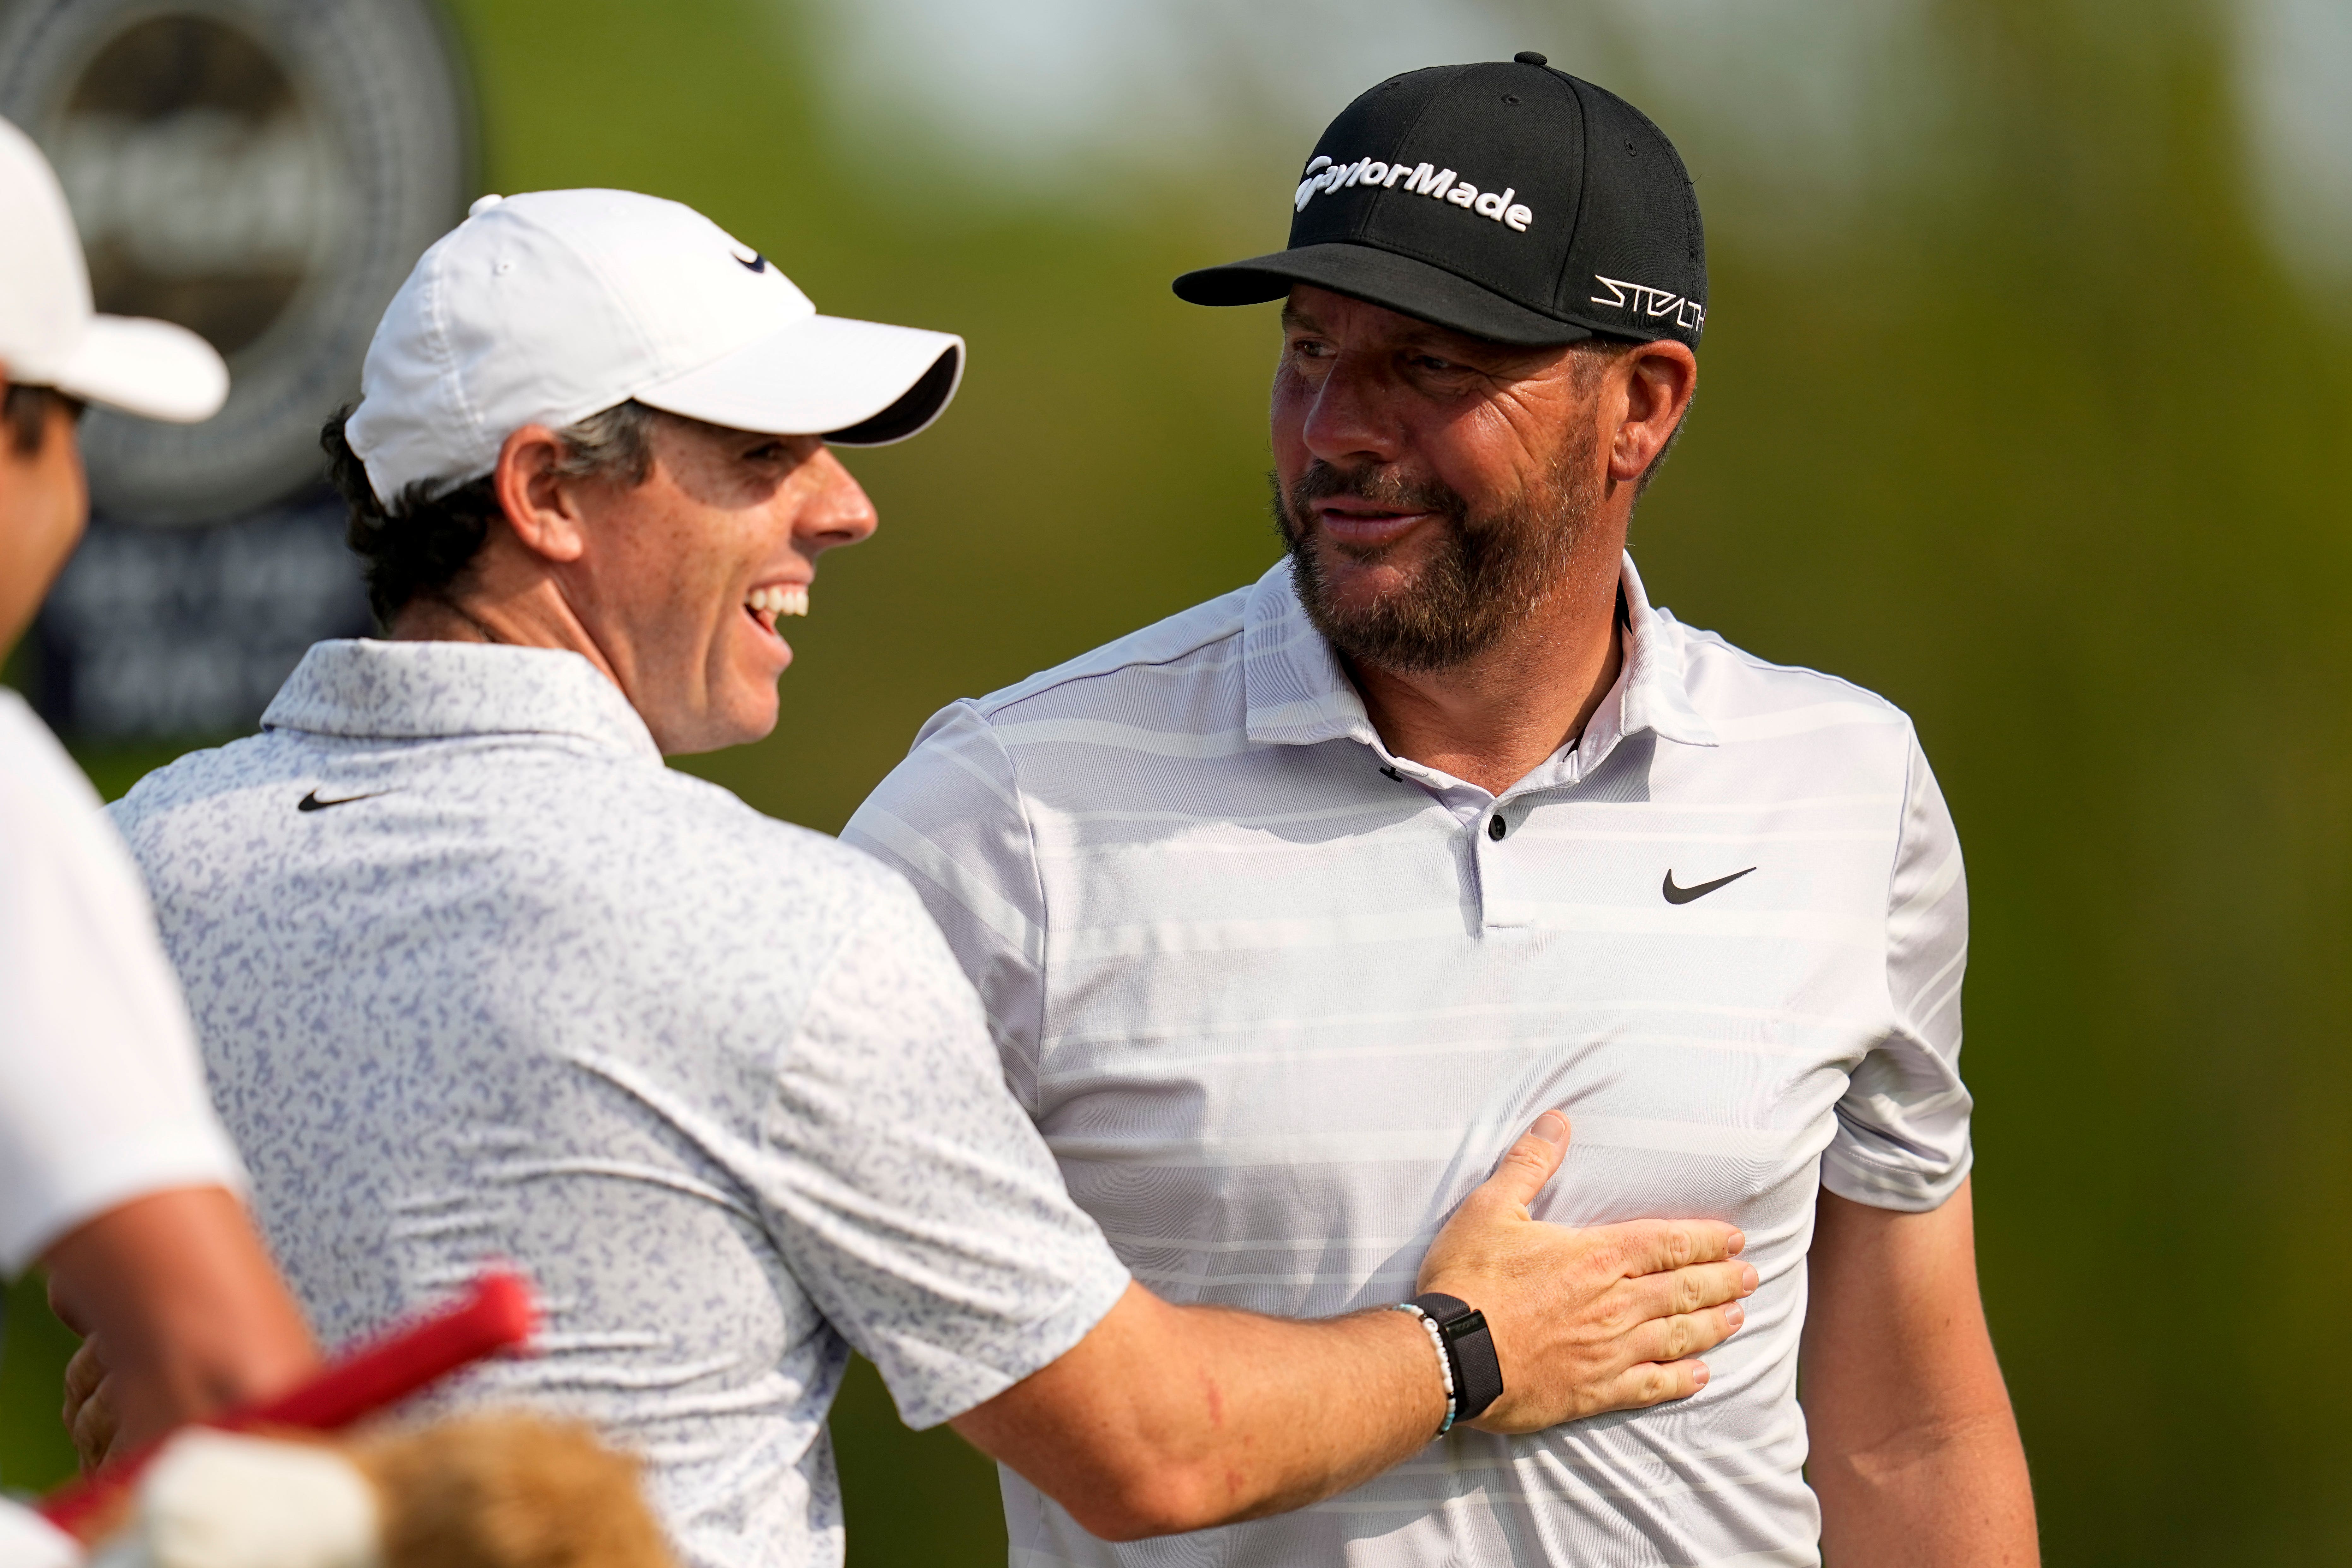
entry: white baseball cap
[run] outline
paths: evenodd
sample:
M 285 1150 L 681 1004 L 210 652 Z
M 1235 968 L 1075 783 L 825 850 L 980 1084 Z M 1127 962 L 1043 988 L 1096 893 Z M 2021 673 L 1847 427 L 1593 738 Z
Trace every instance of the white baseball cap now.
M 217 413 L 228 392 L 228 371 L 217 352 L 198 334 L 171 322 L 95 314 L 83 251 L 61 188 L 43 153 L 20 129 L 0 119 L 0 367 L 12 383 L 48 386 L 79 398 L 154 419 L 193 424 Z
M 364 361 L 362 400 L 344 428 L 379 500 L 389 505 L 415 484 L 438 494 L 492 471 L 506 437 L 530 424 L 559 428 L 627 400 L 719 426 L 767 434 L 816 434 L 844 445 L 885 445 L 917 434 L 943 411 L 961 380 L 965 345 L 957 335 L 819 315 L 809 299 L 764 257 L 682 204 L 625 191 L 585 189 L 482 197 L 466 221 L 425 252 L 387 309 Z

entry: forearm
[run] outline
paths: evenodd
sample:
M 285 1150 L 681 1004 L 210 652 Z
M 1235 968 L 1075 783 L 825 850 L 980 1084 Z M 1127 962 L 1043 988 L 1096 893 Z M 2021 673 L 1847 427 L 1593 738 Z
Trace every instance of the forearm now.
M 1841 1431 L 1838 1423 L 1814 1421 L 1809 1478 L 1822 1505 L 1823 1557 L 1829 1564 L 1873 1568 L 2011 1568 L 2039 1563 L 2030 1484 L 2014 1420 L 2006 1410 L 1910 1424 L 1901 1431 L 1869 1436 Z
M 1023 1475 L 1096 1534 L 1118 1539 L 1197 1529 L 1297 1507 L 1353 1486 L 1423 1448 L 1445 1418 L 1446 1362 L 1420 1317 L 1381 1309 L 1307 1323 L 1164 1302 L 1132 1283 L 1109 1313 L 1071 1351 L 953 1423 L 965 1438 Z M 1694 1354 L 1723 1341 L 1740 1322 L 1737 1300 L 1756 1287 L 1755 1269 L 1733 1258 L 1745 1238 L 1720 1221 L 1645 1221 L 1576 1229 L 1533 1222 L 1527 1205 L 1557 1169 L 1570 1136 L 1565 1119 L 1548 1111 L 1446 1221 L 1423 1259 L 1418 1286 L 1473 1304 L 1485 1317 L 1503 1388 L 1474 1415 L 1482 1430 L 1528 1433 L 1590 1415 L 1689 1396 L 1706 1378 Z
M 1359 1484 L 1426 1447 L 1443 1424 L 1446 1408 L 1441 1357 L 1419 1317 L 1380 1309 L 1318 1321 L 1297 1321 L 1208 1308 L 1174 1308 L 1190 1345 L 1197 1394 L 1166 1384 L 1151 1418 L 1160 1423 L 1160 1449 L 1197 1480 L 1187 1511 L 1201 1523 L 1223 1522 L 1296 1509 Z
M 964 1436 L 1048 1490 L 1089 1531 L 1107 1539 L 1126 1539 L 1196 1529 L 1296 1508 L 1358 1484 L 1425 1446 L 1444 1420 L 1445 1406 L 1437 1352 L 1417 1318 L 1381 1310 L 1306 1322 L 1163 1302 L 1137 1285 L 1077 1350 L 1034 1375 L 1013 1397 L 990 1402 L 954 1423 Z M 1059 1385 L 1078 1379 L 1117 1381 L 1078 1393 Z
M 107 1363 L 121 1447 L 136 1447 L 188 1419 L 282 1390 L 310 1373 L 318 1362 L 310 1333 L 235 1195 L 215 1187 L 157 1194 L 109 1211 L 59 1239 L 45 1255 L 52 1302 L 69 1326 L 98 1340 Z
M 1829 1563 L 1879 1568 L 2018 1568 L 2039 1562 L 2031 1487 L 2019 1433 L 1984 1319 L 1975 1277 L 1969 1191 L 1965 1185 L 1941 1210 L 1921 1215 L 1888 1213 L 1822 1193 L 1811 1268 L 1815 1284 L 1802 1344 L 1802 1394 L 1811 1442 L 1808 1475 L 1822 1504 L 1824 1555 Z

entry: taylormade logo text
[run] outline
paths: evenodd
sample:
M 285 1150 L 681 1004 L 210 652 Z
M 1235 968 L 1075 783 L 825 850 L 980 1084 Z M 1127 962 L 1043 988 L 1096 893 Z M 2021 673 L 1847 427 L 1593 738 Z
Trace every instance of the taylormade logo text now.
M 1498 193 L 1483 191 L 1458 178 L 1454 169 L 1437 169 L 1426 161 L 1412 166 L 1363 158 L 1343 164 L 1319 154 L 1310 163 L 1295 195 L 1295 210 L 1302 213 L 1316 195 L 1354 186 L 1374 186 L 1385 189 L 1400 188 L 1469 209 L 1518 232 L 1527 232 L 1534 216 L 1529 206 L 1514 203 L 1515 187 Z

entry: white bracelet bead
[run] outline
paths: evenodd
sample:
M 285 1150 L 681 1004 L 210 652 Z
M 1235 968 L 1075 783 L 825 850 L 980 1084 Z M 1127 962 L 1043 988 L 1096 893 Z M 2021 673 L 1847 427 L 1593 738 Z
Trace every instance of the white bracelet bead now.
M 1445 1417 L 1435 1436 L 1444 1436 L 1454 1423 L 1458 1406 L 1451 1358 L 1446 1347 L 1440 1326 L 1430 1313 L 1414 1301 L 1395 1303 L 1391 1309 L 1411 1313 L 1417 1318 L 1427 1333 L 1437 1356 L 1446 1406 Z

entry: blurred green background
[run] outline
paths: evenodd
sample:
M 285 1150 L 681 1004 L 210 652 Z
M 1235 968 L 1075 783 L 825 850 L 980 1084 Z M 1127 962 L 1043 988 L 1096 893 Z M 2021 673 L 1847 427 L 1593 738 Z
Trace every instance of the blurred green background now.
M 1686 153 L 1711 226 L 1712 301 L 1694 425 L 1636 522 L 1636 549 L 1654 597 L 1765 657 L 1837 671 L 1914 713 L 1968 845 L 1976 933 L 1968 997 L 1983 1285 L 2034 1468 L 2049 1562 L 2095 1564 L 2351 1562 L 2351 1381 L 2336 1328 L 2352 1272 L 2329 1227 L 2352 1215 L 2352 1070 L 2338 945 L 2352 931 L 2352 247 L 2341 171 L 2307 161 L 2346 121 L 2308 119 L 2315 38 L 2352 28 L 2340 0 L 1970 0 L 1612 4 L 944 4 L 468 0 L 454 9 L 478 75 L 489 188 L 616 184 L 686 199 L 780 260 L 827 310 L 955 329 L 971 342 L 971 374 L 951 416 L 911 446 L 849 456 L 885 518 L 874 542 L 826 560 L 773 739 L 688 764 L 778 816 L 835 830 L 933 711 L 1251 578 L 1277 554 L 1265 508 L 1264 393 L 1275 340 L 1270 310 L 1197 311 L 1167 292 L 1176 270 L 1280 244 L 1293 171 L 1319 125 L 1358 89 L 1407 66 L 1536 48 L 1645 106 Z M 949 1435 L 906 1436 L 862 1367 L 837 1417 L 855 1563 L 1003 1562 L 992 1475 Z M 0 1480 L 37 1486 L 61 1473 L 53 1379 L 65 1341 L 19 1287 L 0 1391 Z M 161 756 L 89 755 L 113 790 Z

